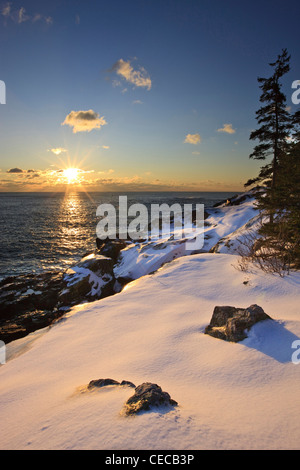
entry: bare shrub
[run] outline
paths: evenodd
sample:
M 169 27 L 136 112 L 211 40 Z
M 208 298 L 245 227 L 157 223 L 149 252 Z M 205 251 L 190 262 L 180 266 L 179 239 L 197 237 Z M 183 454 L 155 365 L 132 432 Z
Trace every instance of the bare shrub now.
M 288 231 L 285 223 L 283 222 L 278 224 L 277 236 L 275 237 L 265 235 L 260 233 L 260 230 L 248 230 L 241 238 L 237 239 L 238 243 L 237 253 L 240 257 L 238 261 L 238 269 L 242 271 L 248 271 L 251 264 L 256 266 L 266 273 L 277 274 L 282 277 L 289 273 L 291 268 L 293 267 L 293 254 L 298 245 L 300 240 L 293 241 L 293 244 L 288 238 Z M 261 227 L 263 225 L 261 220 Z

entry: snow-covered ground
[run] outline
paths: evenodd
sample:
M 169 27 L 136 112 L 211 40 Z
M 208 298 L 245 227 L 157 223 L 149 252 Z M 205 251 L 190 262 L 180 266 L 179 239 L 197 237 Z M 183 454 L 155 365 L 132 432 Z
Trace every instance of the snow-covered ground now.
M 192 244 L 195 237 L 199 237 L 198 239 L 200 244 L 203 238 L 204 243 L 198 251 L 208 252 L 219 242 L 223 245 L 226 252 L 234 252 L 234 249 L 238 247 L 238 243 L 234 242 L 234 248 L 229 251 L 227 241 L 232 236 L 235 241 L 237 232 L 241 236 L 248 231 L 248 223 L 252 224 L 258 218 L 258 212 L 255 206 L 255 200 L 251 190 L 244 194 L 249 197 L 240 205 L 232 206 L 224 204 L 214 210 L 210 211 L 209 217 L 205 221 L 201 238 L 198 231 L 188 230 L 187 240 Z M 165 263 L 177 258 L 188 254 L 193 250 L 189 244 L 190 251 L 186 250 L 186 246 L 182 241 L 179 236 L 174 240 L 170 239 L 169 233 L 166 237 L 163 232 L 159 238 L 141 243 L 129 245 L 126 249 L 122 251 L 122 260 L 114 270 L 116 277 L 121 277 L 133 279 L 137 279 L 156 270 Z M 221 246 L 218 251 L 222 250 Z
M 237 257 L 236 253 L 203 253 L 178 257 L 150 274 L 159 264 L 156 257 L 143 272 L 141 255 L 135 247 L 135 261 L 128 264 L 136 279 L 114 296 L 74 307 L 65 317 L 52 326 L 7 345 L 7 363 L 0 367 L 1 449 L 151 449 L 183 450 L 196 449 L 298 449 L 300 445 L 300 411 L 299 407 L 300 365 L 292 361 L 293 343 L 300 338 L 300 272 L 295 272 L 283 278 L 253 269 L 249 273 L 237 270 Z M 209 323 L 215 305 L 229 305 L 245 308 L 254 303 L 258 304 L 274 319 L 261 322 L 252 328 L 247 339 L 239 343 L 229 343 L 204 334 L 204 328 Z M 129 380 L 138 385 L 144 382 L 158 383 L 180 406 L 170 409 L 158 409 L 132 417 L 124 417 L 120 413 L 125 402 L 133 393 L 133 388 L 112 386 L 88 391 L 84 388 L 91 380 L 108 377 L 118 381 Z M 252 199 L 238 206 L 222 207 L 208 219 L 206 246 L 207 251 L 222 238 L 239 229 L 256 215 Z

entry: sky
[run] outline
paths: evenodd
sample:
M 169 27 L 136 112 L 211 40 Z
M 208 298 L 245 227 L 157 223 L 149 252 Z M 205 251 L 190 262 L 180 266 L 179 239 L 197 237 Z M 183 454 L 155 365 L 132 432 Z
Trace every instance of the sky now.
M 300 107 L 292 102 L 292 83 L 300 78 L 299 20 L 300 3 L 293 0 L 254 0 L 250 2 L 210 0 L 71 0 L 0 2 L 0 191 L 60 191 L 70 188 L 87 191 L 243 191 L 245 181 L 257 175 L 261 163 L 248 158 L 256 142 L 248 140 L 251 132 L 256 127 L 255 112 L 260 106 L 258 76 L 267 77 L 272 74 L 272 63 L 285 47 L 291 56 L 291 71 L 283 78 L 283 87 L 291 113 Z

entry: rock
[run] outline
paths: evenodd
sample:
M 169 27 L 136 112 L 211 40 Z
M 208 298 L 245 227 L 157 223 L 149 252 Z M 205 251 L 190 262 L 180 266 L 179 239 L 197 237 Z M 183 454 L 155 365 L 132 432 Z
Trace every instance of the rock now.
M 116 262 L 119 256 L 120 251 L 124 249 L 127 245 L 126 241 L 117 239 L 115 240 L 105 239 L 107 240 L 101 240 L 97 238 L 96 241 L 97 247 L 98 249 L 98 253 L 106 257 L 113 259 L 114 262 Z
M 56 302 L 56 297 L 61 287 L 61 283 L 63 276 L 63 274 L 56 272 L 48 272 L 50 273 L 36 274 L 37 275 L 29 274 L 7 278 L 2 281 L 0 287 L 0 303 L 1 307 L 0 312 L 0 319 L 10 319 L 12 316 L 21 312 L 26 312 L 45 309 L 54 309 Z
M 74 305 L 84 301 L 92 301 L 114 294 L 113 286 L 115 281 L 113 271 L 114 263 L 112 259 L 101 255 L 91 254 L 84 258 L 78 263 L 67 271 L 64 276 L 61 291 L 58 300 L 60 305 Z
M 124 380 L 121 380 L 123 381 L 119 384 L 122 386 L 128 386 L 134 388 L 136 388 L 135 384 L 132 383 L 132 382 Z
M 256 186 L 251 189 L 245 193 L 240 194 L 236 194 L 233 196 L 227 199 L 225 199 L 221 201 L 214 204 L 213 207 L 218 207 L 226 205 L 227 206 L 233 206 L 238 205 L 242 203 L 248 199 L 254 197 L 260 192 L 264 192 L 265 190 L 264 188 L 260 186 Z
M 226 199 L 223 200 L 213 205 L 213 207 L 219 207 L 223 205 L 230 206 L 238 205 L 240 204 L 249 198 L 252 197 L 251 194 L 242 194 L 240 195 L 236 194 L 230 198 Z
M 66 285 L 64 289 L 60 292 L 59 297 L 59 301 L 61 305 L 70 305 L 78 303 L 81 301 L 83 301 L 90 291 L 91 287 L 89 279 L 91 275 L 87 274 L 86 277 L 80 278 L 72 279 L 72 283 L 68 280 L 65 281 Z
M 111 258 L 100 254 L 91 254 L 81 259 L 76 265 L 76 272 L 78 272 L 81 268 L 86 269 L 91 271 L 99 276 L 106 274 L 113 275 L 113 267 L 114 263 Z
M 211 336 L 228 341 L 235 342 L 241 341 L 247 337 L 246 331 L 250 329 L 256 323 L 264 320 L 271 319 L 260 306 L 254 304 L 245 309 L 228 306 L 215 306 L 213 314 L 210 324 L 205 329 L 205 334 L 209 334 Z
M 82 259 L 65 273 L 59 272 L 49 272 L 38 274 L 28 274 L 6 278 L 0 282 L 0 339 L 6 343 L 25 336 L 34 331 L 49 325 L 65 314 L 70 307 L 81 302 L 97 300 L 115 293 L 115 278 L 113 272 L 114 263 L 112 259 L 99 254 L 92 253 Z
M 18 316 L 14 316 L 12 320 L 7 320 L 4 322 L 0 322 L 0 339 L 7 344 L 12 341 L 21 338 L 38 329 L 44 328 L 50 325 L 65 313 L 57 310 L 52 311 L 43 311 L 23 312 Z
M 166 392 L 162 391 L 161 387 L 156 384 L 148 382 L 146 382 L 136 387 L 135 392 L 127 401 L 124 406 L 124 414 L 127 416 L 139 413 L 141 411 L 149 411 L 152 407 L 163 406 L 177 406 L 178 404 L 175 400 L 171 399 L 170 395 Z
M 88 389 L 95 388 L 99 388 L 110 385 L 120 385 L 120 383 L 113 379 L 107 378 L 105 379 L 98 379 L 90 381 L 88 385 Z
M 40 274 L 29 274 L 12 277 L 7 278 L 1 281 L 0 288 L 0 339 L 6 343 L 25 336 L 35 330 L 49 325 L 65 312 L 59 311 L 56 307 L 58 294 L 61 288 L 63 274 L 56 272 L 49 272 Z
M 124 380 L 123 379 L 121 383 L 113 379 L 107 378 L 105 379 L 98 379 L 90 381 L 88 385 L 88 389 L 97 388 L 99 388 L 110 385 L 127 386 L 131 387 L 136 388 L 136 387 L 133 383 L 129 381 Z
M 17 323 L 7 322 L 0 326 L 0 339 L 6 344 L 14 340 L 21 338 L 25 336 L 29 333 L 27 328 L 21 323 Z

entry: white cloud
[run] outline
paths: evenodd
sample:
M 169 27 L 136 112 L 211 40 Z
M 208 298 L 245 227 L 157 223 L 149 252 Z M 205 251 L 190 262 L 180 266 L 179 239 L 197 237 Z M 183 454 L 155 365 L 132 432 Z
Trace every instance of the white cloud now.
M 60 155 L 62 153 L 67 152 L 67 149 L 63 148 L 52 148 L 47 151 L 50 151 L 56 155 Z
M 222 132 L 230 134 L 234 134 L 236 132 L 235 129 L 232 128 L 232 124 L 225 124 L 222 126 L 224 127 L 217 130 L 218 132 Z
M 187 143 L 195 145 L 201 142 L 201 138 L 198 132 L 194 134 L 187 134 L 185 139 L 184 143 Z
M 102 145 L 102 148 L 104 149 L 108 149 L 111 147 L 107 145 Z
M 125 62 L 123 59 L 119 59 L 112 68 L 117 74 L 128 82 L 138 87 L 144 87 L 150 90 L 152 85 L 152 83 L 148 73 L 142 66 L 137 71 L 132 67 L 129 60 Z
M 100 129 L 103 125 L 107 124 L 106 120 L 97 113 L 91 109 L 87 111 L 71 111 L 66 117 L 62 125 L 68 125 L 73 128 L 73 133 L 82 132 L 89 132 L 94 129 Z

